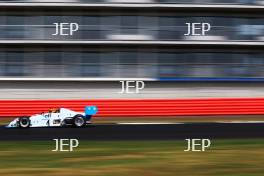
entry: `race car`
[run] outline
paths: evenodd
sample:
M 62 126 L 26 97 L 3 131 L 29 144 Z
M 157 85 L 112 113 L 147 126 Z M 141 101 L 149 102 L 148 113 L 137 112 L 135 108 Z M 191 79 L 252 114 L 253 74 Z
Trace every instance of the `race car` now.
M 47 113 L 43 113 L 37 114 L 31 116 L 27 116 L 19 117 L 10 122 L 6 127 L 9 128 L 19 128 L 40 127 L 61 127 L 65 126 L 78 127 L 83 127 L 91 123 L 91 117 L 96 114 L 98 110 L 96 106 L 86 106 L 84 112 L 84 113 L 77 112 L 66 108 L 62 108 L 50 109 Z

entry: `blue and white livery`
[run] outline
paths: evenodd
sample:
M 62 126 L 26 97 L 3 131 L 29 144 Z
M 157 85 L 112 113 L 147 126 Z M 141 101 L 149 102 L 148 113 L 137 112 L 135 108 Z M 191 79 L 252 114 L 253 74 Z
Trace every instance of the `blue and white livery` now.
M 96 106 L 86 106 L 84 112 L 84 113 L 77 112 L 69 109 L 65 108 L 50 109 L 47 113 L 43 113 L 37 114 L 30 116 L 25 116 L 17 118 L 10 122 L 6 127 L 9 128 L 19 128 L 40 127 L 59 127 L 66 126 L 79 127 L 83 127 L 91 123 L 91 117 L 96 114 L 98 110 Z

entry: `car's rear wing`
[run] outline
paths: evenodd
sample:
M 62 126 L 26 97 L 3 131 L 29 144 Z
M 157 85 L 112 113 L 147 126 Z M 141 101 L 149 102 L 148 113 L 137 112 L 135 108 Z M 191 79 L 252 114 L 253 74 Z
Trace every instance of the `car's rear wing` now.
M 98 110 L 97 106 L 86 106 L 85 109 L 85 113 L 84 111 L 85 115 L 86 116 L 95 115 L 98 111 Z

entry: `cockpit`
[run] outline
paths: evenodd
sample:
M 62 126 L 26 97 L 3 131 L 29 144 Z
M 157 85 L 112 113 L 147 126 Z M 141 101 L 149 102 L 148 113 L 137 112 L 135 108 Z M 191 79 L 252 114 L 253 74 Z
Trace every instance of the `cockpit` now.
M 50 108 L 48 112 L 51 113 L 60 113 L 60 108 L 51 108 L 51 110 Z

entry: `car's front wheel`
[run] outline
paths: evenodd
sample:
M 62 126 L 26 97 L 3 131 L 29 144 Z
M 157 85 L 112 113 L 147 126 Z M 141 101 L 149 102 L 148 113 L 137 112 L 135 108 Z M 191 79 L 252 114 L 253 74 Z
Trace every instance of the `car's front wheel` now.
M 18 123 L 19 127 L 22 128 L 26 128 L 30 127 L 30 121 L 29 117 L 20 117 Z
M 75 117 L 74 115 L 73 121 L 73 125 L 76 127 L 84 127 L 86 125 L 86 121 L 84 116 L 82 115 L 76 115 Z

